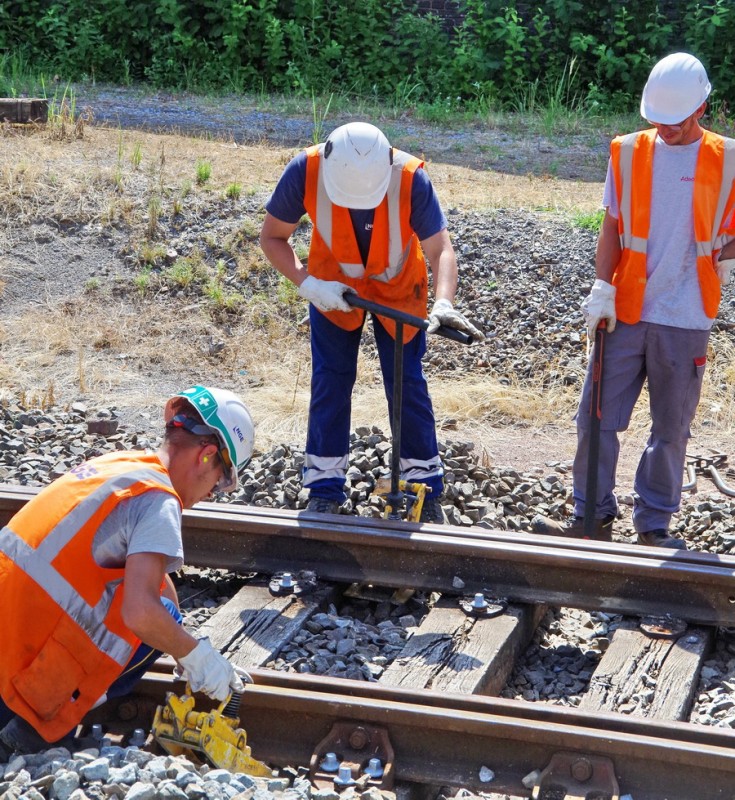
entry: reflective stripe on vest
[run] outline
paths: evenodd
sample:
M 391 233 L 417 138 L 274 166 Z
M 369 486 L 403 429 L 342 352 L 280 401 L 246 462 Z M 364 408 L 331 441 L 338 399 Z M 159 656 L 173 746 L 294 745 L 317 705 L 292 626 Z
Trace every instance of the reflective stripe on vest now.
M 616 138 L 611 145 L 611 158 L 620 212 L 618 224 L 622 254 L 611 280 L 618 290 L 616 294 L 616 308 L 618 319 L 631 324 L 640 320 L 647 278 L 646 263 L 650 218 L 654 150 L 657 132 L 651 129 Z M 698 277 L 704 312 L 710 318 L 715 318 L 720 300 L 720 285 L 713 266 L 712 254 L 733 238 L 732 217 L 735 200 L 735 141 L 704 130 L 694 177 L 693 211 Z
M 101 456 L 78 466 L 45 488 L 14 515 L 6 527 L 0 530 L 0 608 L 9 609 L 3 621 L 3 651 L 0 660 L 0 693 L 7 706 L 32 725 L 49 742 L 55 741 L 72 729 L 121 673 L 140 641 L 121 616 L 125 587 L 125 567 L 105 568 L 98 565 L 93 556 L 93 542 L 100 525 L 121 502 L 152 490 L 169 493 L 181 504 L 166 469 L 156 455 L 124 452 Z
M 105 621 L 115 592 L 122 579 L 115 580 L 108 583 L 99 601 L 93 606 L 89 605 L 80 594 L 55 568 L 52 563 L 55 558 L 97 511 L 102 503 L 113 494 L 142 481 L 153 481 L 171 486 L 170 481 L 157 472 L 144 468 L 113 477 L 102 484 L 90 495 L 81 502 L 48 533 L 37 548 L 33 548 L 8 526 L 0 530 L 0 552 L 7 556 L 36 583 L 73 619 L 81 626 L 98 648 L 123 667 L 132 655 L 129 643 L 106 628 Z
M 393 278 L 403 269 L 408 253 L 408 244 L 404 249 L 402 242 L 400 193 L 403 168 L 411 161 L 416 161 L 412 155 L 394 149 L 393 168 L 386 195 L 388 207 L 388 266 L 382 274 L 373 276 L 374 279 L 387 282 Z M 319 144 L 317 148 L 319 156 L 319 168 L 317 184 L 316 219 L 313 224 L 329 249 L 333 251 L 333 224 L 332 203 L 327 193 L 321 168 L 324 144 Z M 356 263 L 348 263 L 339 261 L 340 267 L 346 276 L 353 278 L 361 278 L 365 272 L 365 267 L 362 262 Z
M 321 171 L 323 147 L 319 145 L 307 149 L 306 179 L 304 205 L 314 226 L 309 253 L 308 273 L 322 280 L 339 281 L 350 286 L 363 298 L 423 318 L 427 313 L 428 278 L 425 259 L 417 237 L 410 224 L 413 179 L 416 170 L 422 167 L 423 161 L 394 149 L 392 171 L 386 195 L 375 209 L 369 249 L 365 261 L 359 249 L 349 209 L 332 204 L 326 192 Z M 363 324 L 365 313 L 361 308 L 348 311 L 322 312 L 332 323 L 345 330 L 355 330 Z M 395 323 L 390 318 L 378 317 L 391 336 L 395 337 Z M 406 343 L 418 333 L 418 329 L 406 325 L 403 337 Z

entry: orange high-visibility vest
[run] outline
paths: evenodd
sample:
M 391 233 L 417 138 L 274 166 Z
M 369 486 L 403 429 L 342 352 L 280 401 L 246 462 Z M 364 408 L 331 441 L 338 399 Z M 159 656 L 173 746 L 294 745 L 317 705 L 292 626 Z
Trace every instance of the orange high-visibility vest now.
M 121 501 L 153 489 L 169 492 L 178 499 L 165 469 L 156 455 L 124 452 L 98 457 L 78 466 L 48 486 L 22 508 L 0 532 L 0 608 L 2 612 L 3 648 L 0 657 L 0 695 L 8 706 L 28 722 L 49 742 L 59 739 L 74 728 L 122 671 L 141 641 L 123 623 L 121 612 L 125 570 L 101 568 L 92 556 L 92 541 L 101 523 Z
M 425 259 L 417 236 L 410 226 L 411 202 L 411 188 L 415 171 L 423 166 L 423 161 L 394 148 L 391 178 L 386 195 L 375 211 L 370 247 L 366 265 L 362 260 L 348 209 L 332 204 L 326 192 L 320 168 L 324 144 L 307 148 L 306 186 L 304 204 L 313 224 L 313 229 L 308 264 L 308 273 L 324 280 L 339 281 L 353 287 L 362 298 L 426 319 L 427 313 L 428 278 Z M 349 312 L 332 311 L 325 314 L 333 323 L 346 330 L 354 330 L 362 324 L 365 312 L 361 309 L 354 309 Z M 395 322 L 380 315 L 380 321 L 395 339 Z M 410 341 L 418 331 L 409 325 L 404 330 L 404 341 Z
M 616 286 L 616 315 L 622 322 L 633 324 L 640 320 L 647 280 L 646 259 L 650 221 L 654 149 L 656 130 L 652 129 L 617 137 L 611 142 L 611 159 L 620 211 L 618 225 L 622 254 L 613 274 L 612 284 Z M 713 265 L 713 256 L 735 233 L 731 217 L 735 203 L 735 141 L 705 130 L 698 155 L 694 180 L 693 211 L 699 284 L 705 313 L 710 319 L 716 316 L 721 296 L 720 283 Z

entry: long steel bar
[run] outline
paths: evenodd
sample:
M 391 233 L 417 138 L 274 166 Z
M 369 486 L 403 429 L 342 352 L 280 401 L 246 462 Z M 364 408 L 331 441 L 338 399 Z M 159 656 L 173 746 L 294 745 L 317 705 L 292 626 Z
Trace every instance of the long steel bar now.
M 255 670 L 253 675 L 255 683 L 246 687 L 240 708 L 241 726 L 246 729 L 254 756 L 274 766 L 307 765 L 317 746 L 336 721 L 385 727 L 395 754 L 395 774 L 400 780 L 530 796 L 521 779 L 536 769 L 543 769 L 557 752 L 573 752 L 581 757 L 606 757 L 613 760 L 621 794 L 628 792 L 638 800 L 688 800 L 705 797 L 709 800 L 731 800 L 735 777 L 735 733 L 727 730 L 613 714 L 587 714 L 573 709 L 501 699 L 396 689 L 378 684 Z M 172 687 L 170 679 L 139 683 L 138 692 L 163 699 L 165 689 L 183 691 L 183 684 Z M 481 778 L 482 766 L 493 772 L 491 782 Z
M 521 602 L 546 603 L 637 615 L 671 614 L 695 623 L 731 626 L 735 623 L 735 557 L 625 545 L 573 541 L 523 534 L 492 533 L 483 530 L 335 516 L 283 510 L 276 512 L 245 506 L 204 504 L 184 514 L 184 548 L 188 565 L 270 573 L 308 569 L 324 580 L 367 583 L 466 593 L 483 592 Z M 17 491 L 0 494 L 0 518 L 7 522 L 9 506 L 22 504 L 30 493 Z

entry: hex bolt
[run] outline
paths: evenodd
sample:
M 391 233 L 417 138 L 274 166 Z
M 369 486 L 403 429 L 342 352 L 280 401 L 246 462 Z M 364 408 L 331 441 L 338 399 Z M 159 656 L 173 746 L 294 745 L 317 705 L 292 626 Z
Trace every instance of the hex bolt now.
M 279 586 L 284 589 L 289 589 L 294 587 L 293 578 L 292 573 L 284 572 L 279 581 Z
M 140 728 L 135 728 L 129 740 L 129 744 L 132 746 L 138 747 L 144 744 L 146 737 L 145 732 Z
M 488 604 L 485 599 L 484 595 L 481 593 L 475 593 L 472 603 L 472 608 L 478 610 L 483 610 L 487 608 Z
M 591 763 L 587 759 L 581 758 L 572 763 L 570 770 L 572 776 L 577 782 L 582 783 L 589 781 L 593 774 L 593 768 Z
M 320 765 L 321 769 L 327 772 L 337 772 L 340 765 L 334 752 L 327 752 L 324 759 Z
M 368 765 L 364 770 L 364 774 L 376 779 L 382 777 L 384 773 L 383 767 L 381 762 L 379 758 L 370 758 Z
M 334 779 L 334 784 L 341 786 L 348 786 L 355 785 L 356 781 L 352 777 L 352 773 L 349 764 L 343 763 L 339 765 L 338 775 Z
M 369 742 L 369 737 L 366 730 L 360 727 L 356 727 L 351 733 L 349 737 L 349 743 L 352 748 L 357 751 L 363 750 Z

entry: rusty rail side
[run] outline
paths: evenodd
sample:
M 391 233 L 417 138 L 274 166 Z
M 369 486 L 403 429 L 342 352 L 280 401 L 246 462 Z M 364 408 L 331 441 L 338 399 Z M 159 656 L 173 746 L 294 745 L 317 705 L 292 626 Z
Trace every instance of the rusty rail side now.
M 337 721 L 385 728 L 394 752 L 395 775 L 398 780 L 531 796 L 521 781 L 532 771 L 544 769 L 556 753 L 572 753 L 580 759 L 611 758 L 621 793 L 630 793 L 638 800 L 687 800 L 706 796 L 710 800 L 731 800 L 735 777 L 735 732 L 682 723 L 663 722 L 617 714 L 588 714 L 569 708 L 501 699 L 396 689 L 376 684 L 258 670 L 253 672 L 255 683 L 245 688 L 240 709 L 241 725 L 246 730 L 254 756 L 274 766 L 307 766 L 315 749 Z M 144 679 L 137 689 L 144 703 L 163 698 L 166 690 L 183 691 L 183 685 L 161 675 Z M 481 780 L 483 766 L 493 773 L 492 781 Z
M 270 573 L 313 569 L 321 579 L 340 582 L 364 582 L 387 586 L 402 586 L 453 593 L 483 592 L 518 602 L 562 605 L 634 615 L 673 615 L 698 624 L 732 626 L 735 622 L 735 557 L 619 544 L 596 547 L 586 543 L 525 534 L 494 536 L 479 528 L 467 529 L 287 511 L 265 513 L 252 507 L 204 504 L 184 513 L 184 548 L 188 565 Z M 13 490 L 0 494 L 0 520 L 7 521 L 11 507 L 19 508 L 34 492 Z

